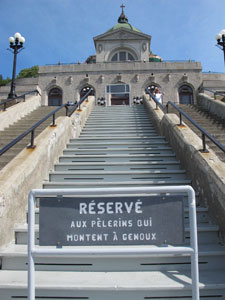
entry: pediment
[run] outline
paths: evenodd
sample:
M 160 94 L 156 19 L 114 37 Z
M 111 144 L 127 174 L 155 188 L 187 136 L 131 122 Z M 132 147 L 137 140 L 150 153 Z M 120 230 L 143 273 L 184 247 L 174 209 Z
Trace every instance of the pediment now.
M 139 32 L 123 29 L 119 29 L 111 31 L 110 31 L 103 34 L 95 37 L 94 39 L 95 43 L 97 41 L 101 41 L 118 40 L 141 40 L 145 39 L 150 40 L 151 38 L 151 36 Z

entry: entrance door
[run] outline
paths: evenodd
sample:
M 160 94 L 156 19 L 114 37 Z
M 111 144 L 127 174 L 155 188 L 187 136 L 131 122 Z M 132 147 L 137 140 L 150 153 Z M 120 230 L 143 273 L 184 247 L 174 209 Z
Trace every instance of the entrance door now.
M 114 84 L 110 85 L 107 85 L 106 88 L 106 95 L 107 93 L 106 99 L 110 99 L 107 104 L 107 105 L 111 106 L 112 105 L 130 105 L 130 88 L 128 84 Z
M 129 105 L 129 94 L 111 94 L 111 105 Z
M 48 106 L 61 106 L 62 104 L 62 91 L 58 88 L 54 88 L 50 90 L 48 96 Z
M 194 103 L 193 98 L 193 92 L 192 88 L 186 85 L 184 85 L 179 88 L 179 103 L 182 104 L 192 104 Z

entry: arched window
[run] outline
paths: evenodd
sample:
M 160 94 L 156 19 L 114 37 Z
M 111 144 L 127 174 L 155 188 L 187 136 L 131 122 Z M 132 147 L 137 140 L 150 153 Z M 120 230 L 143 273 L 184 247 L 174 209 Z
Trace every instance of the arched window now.
M 191 87 L 187 85 L 184 85 L 180 87 L 178 93 L 179 91 L 179 103 L 182 104 L 193 104 L 194 102 L 193 95 L 193 91 Z
M 134 61 L 135 59 L 133 55 L 134 54 L 129 53 L 131 52 L 125 51 L 120 51 L 116 52 L 112 57 L 111 60 L 113 62 L 128 61 Z
M 87 94 L 91 87 L 92 86 L 86 85 L 88 86 L 83 87 L 80 92 L 80 99 Z M 92 89 L 92 90 L 89 95 L 92 96 L 96 95 L 95 94 L 95 92 L 93 88 Z
M 48 96 L 48 106 L 61 106 L 62 104 L 62 91 L 58 88 L 53 88 L 49 91 Z

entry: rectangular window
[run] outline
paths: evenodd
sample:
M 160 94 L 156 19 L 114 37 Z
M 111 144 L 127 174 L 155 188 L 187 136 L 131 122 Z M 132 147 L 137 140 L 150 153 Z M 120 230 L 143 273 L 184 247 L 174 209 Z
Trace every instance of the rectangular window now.
M 119 60 L 122 61 L 126 61 L 126 52 L 122 51 L 123 52 L 119 52 Z
M 124 93 L 125 91 L 125 85 L 111 85 L 111 93 Z

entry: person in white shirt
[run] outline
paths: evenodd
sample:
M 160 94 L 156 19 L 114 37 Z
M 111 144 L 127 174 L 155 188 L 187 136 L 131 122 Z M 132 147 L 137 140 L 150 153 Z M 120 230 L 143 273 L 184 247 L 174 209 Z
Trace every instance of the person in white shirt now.
M 158 88 L 156 88 L 154 92 L 154 95 L 157 101 L 162 104 L 162 94 Z

